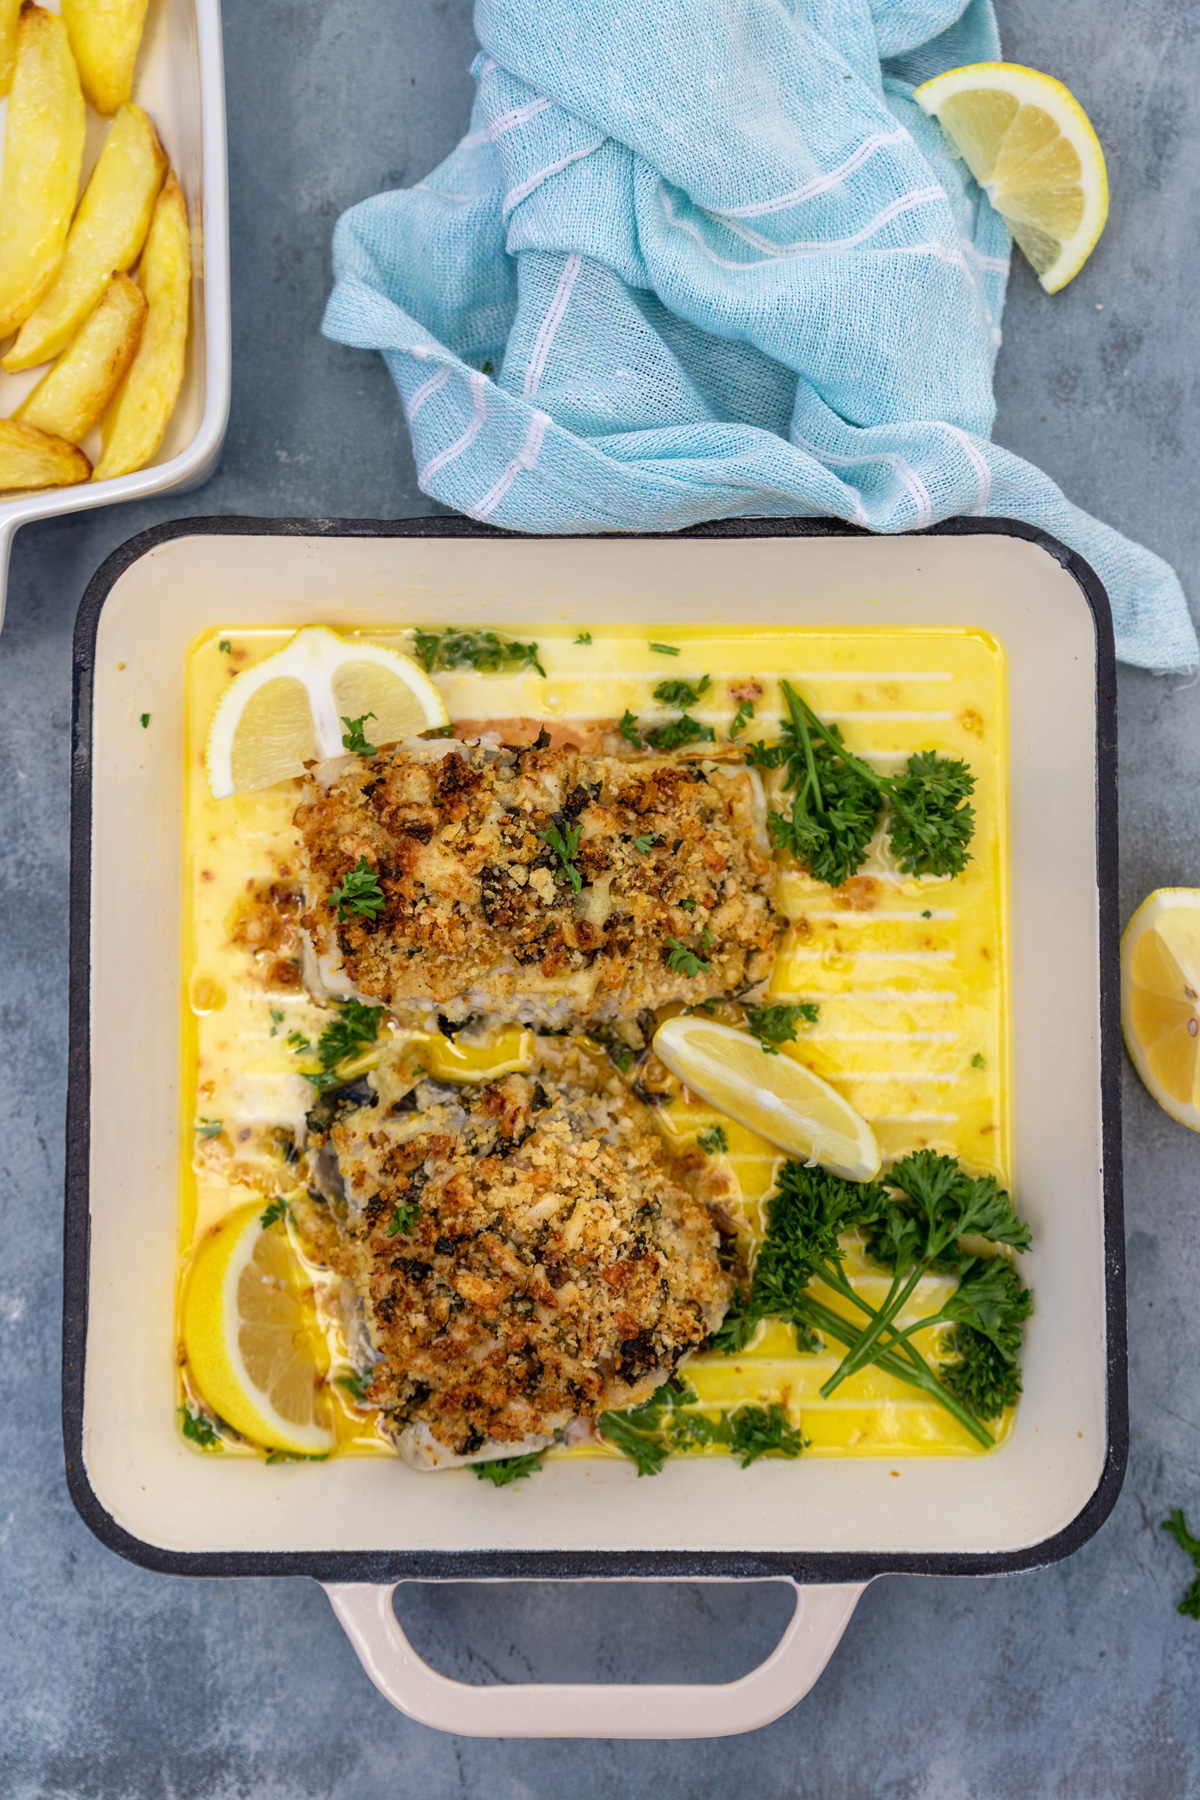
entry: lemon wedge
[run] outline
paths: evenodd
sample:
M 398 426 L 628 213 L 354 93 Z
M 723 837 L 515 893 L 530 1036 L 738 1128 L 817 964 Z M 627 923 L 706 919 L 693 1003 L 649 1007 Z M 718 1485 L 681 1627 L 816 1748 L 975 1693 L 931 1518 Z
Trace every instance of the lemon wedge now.
M 412 659 L 386 647 L 348 639 L 322 626 L 301 628 L 287 644 L 232 680 L 214 711 L 208 734 L 206 765 L 210 788 L 215 798 L 261 789 L 302 774 L 304 762 L 343 755 L 344 719 L 361 720 L 366 741 L 380 745 L 446 725 L 449 716 L 434 684 Z
M 1200 889 L 1166 888 L 1154 891 L 1135 912 L 1124 933 L 1121 950 L 1122 1022 L 1127 1049 L 1143 1081 L 1158 1103 L 1177 1121 L 1200 1131 Z
M 655 1053 L 680 1080 L 711 1104 L 791 1154 L 853 1180 L 871 1180 L 882 1165 L 879 1148 L 870 1126 L 829 1084 L 786 1054 L 768 1055 L 754 1038 L 732 1027 L 695 1016 L 679 1015 L 663 1023 L 652 1042 Z
M 324 1455 L 335 1445 L 324 1388 L 325 1347 L 302 1291 L 301 1275 L 282 1220 L 263 1227 L 264 1201 L 258 1200 L 232 1212 L 199 1242 L 189 1274 L 183 1301 L 182 1338 L 191 1377 L 207 1405 L 245 1437 L 264 1448 L 305 1456 Z
M 1103 151 L 1086 113 L 1064 85 L 1043 73 L 1015 64 L 981 63 L 947 71 L 915 89 L 915 98 L 927 114 L 932 114 L 1002 217 L 1048 293 L 1055 293 L 1077 274 L 1101 235 L 1108 214 L 1108 184 Z

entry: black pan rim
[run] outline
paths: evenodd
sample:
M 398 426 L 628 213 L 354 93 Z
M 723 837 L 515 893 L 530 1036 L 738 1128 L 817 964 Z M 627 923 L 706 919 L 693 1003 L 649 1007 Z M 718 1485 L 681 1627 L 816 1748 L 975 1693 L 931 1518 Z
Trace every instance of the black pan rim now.
M 1090 565 L 1051 535 L 1022 521 L 1000 518 L 955 518 L 905 536 L 1003 535 L 1034 543 L 1075 579 L 1090 609 L 1096 640 L 1096 816 L 1100 957 L 1101 1126 L 1105 1247 L 1107 1441 L 1105 1462 L 1095 1491 L 1074 1519 L 1052 1536 L 1020 1549 L 998 1552 L 833 1553 L 673 1550 L 635 1551 L 260 1551 L 178 1552 L 139 1539 L 117 1523 L 91 1487 L 82 1450 L 89 1270 L 91 758 L 94 657 L 100 613 L 118 578 L 136 561 L 167 541 L 194 535 L 317 537 L 525 537 L 452 515 L 397 520 L 279 519 L 221 515 L 169 520 L 128 539 L 105 560 L 87 586 L 77 616 L 73 645 L 69 926 L 70 949 L 68 1079 L 66 1119 L 62 1413 L 68 1490 L 82 1519 L 101 1542 L 131 1562 L 159 1573 L 195 1577 L 303 1576 L 330 1583 L 389 1583 L 414 1580 L 791 1580 L 801 1584 L 861 1583 L 891 1573 L 987 1577 L 1041 1568 L 1074 1554 L 1100 1529 L 1117 1501 L 1127 1466 L 1129 1435 L 1121 1117 L 1116 668 L 1110 602 Z M 833 519 L 731 519 L 702 524 L 677 533 L 611 533 L 604 536 L 665 538 L 866 537 L 874 534 Z

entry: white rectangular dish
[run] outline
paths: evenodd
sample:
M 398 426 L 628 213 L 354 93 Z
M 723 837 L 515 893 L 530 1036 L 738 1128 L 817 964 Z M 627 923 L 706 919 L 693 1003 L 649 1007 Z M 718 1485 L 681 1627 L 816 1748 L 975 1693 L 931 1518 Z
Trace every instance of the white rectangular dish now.
M 224 438 L 230 406 L 231 340 L 227 158 L 220 0 L 150 0 L 135 81 L 135 99 L 151 115 L 186 197 L 192 233 L 193 265 L 191 325 L 183 384 L 161 447 L 150 465 L 130 475 L 95 483 L 0 496 L 0 627 L 3 621 L 10 550 L 17 527 L 31 521 L 196 486 L 212 472 Z M 41 367 L 12 376 L 0 371 L 0 416 L 8 416 L 46 371 Z M 109 123 L 89 110 L 84 179 L 97 158 Z M 81 446 L 95 460 L 99 442 L 98 426 Z M 0 166 L 7 103 L 0 99 Z M 61 12 L 61 0 L 41 0 L 48 11 Z
M 820 522 L 732 522 L 669 538 L 515 539 L 449 518 L 376 525 L 211 519 L 165 525 L 122 547 L 92 580 L 77 624 L 72 873 L 72 1009 L 67 1196 L 64 1409 L 70 1487 L 80 1512 L 105 1543 L 149 1567 L 177 1574 L 309 1574 L 327 1583 L 373 1679 L 398 1705 L 448 1729 L 555 1735 L 688 1735 L 748 1729 L 792 1705 L 824 1666 L 863 1583 L 886 1571 L 984 1575 L 1037 1566 L 1071 1553 L 1099 1528 L 1120 1490 L 1127 1444 L 1116 967 L 1115 702 L 1108 602 L 1090 569 L 1027 526 L 963 520 L 921 536 L 879 539 Z M 1014 1186 L 1035 1236 L 1024 1270 L 1037 1296 L 1024 1362 L 1025 1391 L 1011 1439 L 987 1457 L 910 1459 L 895 1480 L 886 1460 L 762 1461 L 744 1473 L 727 1460 L 681 1459 L 649 1483 L 616 1461 L 553 1461 L 519 1505 L 503 1506 L 487 1485 L 360 1457 L 292 1467 L 189 1455 L 174 1428 L 173 1353 L 179 1112 L 181 761 L 184 653 L 195 634 L 212 625 L 518 624 L 727 621 L 770 625 L 971 625 L 1003 643 L 1010 669 Z M 399 1579 L 782 1578 L 807 1587 L 787 1642 L 745 1688 L 673 1690 L 669 1717 L 661 1690 L 499 1690 L 504 1706 L 424 1671 L 400 1637 L 385 1596 Z

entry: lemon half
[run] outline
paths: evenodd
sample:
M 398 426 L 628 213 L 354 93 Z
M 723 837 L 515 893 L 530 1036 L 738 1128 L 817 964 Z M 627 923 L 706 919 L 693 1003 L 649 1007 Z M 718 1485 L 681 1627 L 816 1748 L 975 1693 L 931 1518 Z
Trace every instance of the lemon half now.
M 1103 151 L 1086 113 L 1063 84 L 1035 70 L 1008 63 L 982 63 L 947 71 L 915 89 L 915 98 L 927 114 L 932 114 L 1002 217 L 1048 293 L 1057 292 L 1080 270 L 1102 232 L 1108 213 L 1108 182 Z
M 680 1080 L 711 1104 L 790 1153 L 853 1180 L 871 1180 L 882 1164 L 877 1141 L 869 1125 L 828 1083 L 785 1054 L 768 1056 L 756 1039 L 732 1027 L 695 1016 L 679 1015 L 662 1024 L 654 1037 L 653 1050 Z
M 198 1243 L 183 1298 L 182 1337 L 191 1377 L 207 1405 L 245 1437 L 263 1447 L 302 1456 L 322 1455 L 333 1449 L 334 1438 L 324 1386 L 325 1346 L 303 1293 L 301 1273 L 282 1221 L 264 1228 L 260 1219 L 267 1203 L 262 1199 L 234 1210 Z
M 1200 889 L 1167 889 L 1154 891 L 1135 912 L 1123 936 L 1121 954 L 1123 1032 L 1130 1056 L 1149 1091 L 1172 1117 L 1194 1130 L 1200 1130 Z
M 366 741 L 381 745 L 446 725 L 449 717 L 436 686 L 412 659 L 386 647 L 347 639 L 327 628 L 313 625 L 299 630 L 287 644 L 232 680 L 214 711 L 208 734 L 206 769 L 214 798 L 261 789 L 302 774 L 305 762 L 343 755 L 344 719 L 362 719 Z

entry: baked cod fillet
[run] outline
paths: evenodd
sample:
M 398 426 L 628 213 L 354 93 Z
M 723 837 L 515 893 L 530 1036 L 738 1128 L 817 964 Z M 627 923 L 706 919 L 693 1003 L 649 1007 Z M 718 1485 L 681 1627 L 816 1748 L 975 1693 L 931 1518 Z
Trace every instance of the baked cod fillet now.
M 643 1009 L 746 992 L 768 977 L 783 919 L 773 905 L 774 871 L 765 836 L 765 802 L 757 771 L 692 756 L 593 756 L 573 747 L 551 748 L 544 736 L 526 748 L 420 740 L 318 770 L 296 815 L 307 863 L 307 980 L 324 997 L 368 999 L 392 1007 L 411 1002 L 455 1017 L 483 1012 L 550 1026 L 635 1016 Z M 333 895 L 365 859 L 383 897 L 374 918 L 336 905 Z
M 310 1137 L 307 1155 L 314 1189 L 325 1201 L 302 1205 L 302 1225 L 314 1248 L 347 1282 L 363 1308 L 374 1364 L 366 1401 L 380 1408 L 404 1458 L 422 1469 L 531 1451 L 566 1435 L 587 1436 L 603 1411 L 639 1403 L 722 1321 L 733 1281 L 720 1264 L 717 1225 L 637 1103 L 572 1083 L 510 1076 L 498 1084 L 454 1090 L 423 1082 L 395 1110 L 378 1103 L 346 1110 Z

